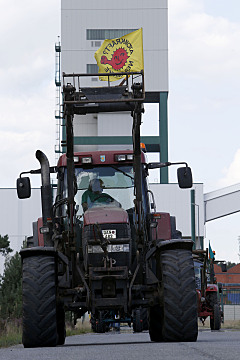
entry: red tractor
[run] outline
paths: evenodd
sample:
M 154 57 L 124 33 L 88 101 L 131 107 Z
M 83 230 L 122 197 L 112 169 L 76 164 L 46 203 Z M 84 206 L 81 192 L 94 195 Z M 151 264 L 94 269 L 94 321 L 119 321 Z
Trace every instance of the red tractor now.
M 42 182 L 41 192 L 42 204 L 42 218 L 33 223 L 33 236 L 28 239 L 28 247 L 21 251 L 23 267 L 23 343 L 25 347 L 52 346 L 65 343 L 65 311 L 73 312 L 76 319 L 82 316 L 86 311 L 90 312 L 98 331 L 104 331 L 104 320 L 110 312 L 109 320 L 134 319 L 136 329 L 140 330 L 139 319 L 140 309 L 147 309 L 148 313 L 150 337 L 152 341 L 196 341 L 198 332 L 197 317 L 197 307 L 192 249 L 193 241 L 183 239 L 174 227 L 174 218 L 168 217 L 168 235 L 164 237 L 161 224 L 162 214 L 157 212 L 152 192 L 148 188 L 147 178 L 149 170 L 173 165 L 175 163 L 148 163 L 140 145 L 140 127 L 145 97 L 143 73 L 126 73 L 126 86 L 112 86 L 93 88 L 85 88 L 80 85 L 81 76 L 86 77 L 86 74 L 63 74 L 63 94 L 64 116 L 66 127 L 66 140 L 63 144 L 67 152 L 61 156 L 56 167 L 50 168 L 47 157 L 40 151 L 35 152 L 42 169 L 28 171 L 32 174 L 41 172 Z M 133 119 L 133 150 L 90 151 L 73 153 L 73 119 L 75 114 L 84 116 L 89 113 L 130 111 Z M 192 184 L 191 170 L 186 163 L 176 163 L 184 165 L 178 169 L 178 180 L 180 188 L 190 188 Z M 18 198 L 26 198 L 30 196 L 30 179 L 21 175 L 17 182 Z M 50 172 L 57 173 L 57 193 L 53 202 L 50 180 Z M 134 80 L 142 77 L 142 81 L 137 83 Z
M 193 253 L 195 273 L 197 294 L 198 306 L 198 316 L 204 325 L 206 319 L 210 316 L 210 326 L 211 330 L 220 330 L 223 317 L 223 313 L 220 305 L 219 294 L 221 291 L 221 287 L 217 284 L 214 272 L 214 259 L 208 259 L 208 249 L 205 250 L 194 250 Z

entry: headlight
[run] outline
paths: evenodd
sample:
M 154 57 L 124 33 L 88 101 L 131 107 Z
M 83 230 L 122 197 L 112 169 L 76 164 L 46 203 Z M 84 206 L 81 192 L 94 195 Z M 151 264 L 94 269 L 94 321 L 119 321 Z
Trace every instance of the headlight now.
M 115 155 L 115 161 L 119 162 L 124 161 L 126 161 L 126 155 L 124 154 L 119 154 Z
M 82 157 L 81 159 L 81 163 L 84 164 L 91 164 L 92 162 L 92 157 L 88 156 L 90 157 Z

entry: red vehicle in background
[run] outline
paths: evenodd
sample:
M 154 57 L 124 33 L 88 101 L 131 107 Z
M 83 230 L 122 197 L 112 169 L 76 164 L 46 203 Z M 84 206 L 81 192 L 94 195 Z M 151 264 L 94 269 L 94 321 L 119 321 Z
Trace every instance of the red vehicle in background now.
M 198 307 L 198 316 L 204 326 L 206 318 L 210 317 L 210 326 L 211 330 L 220 330 L 223 317 L 223 312 L 220 305 L 219 297 L 219 293 L 221 293 L 221 284 L 217 284 L 214 271 L 214 258 L 209 259 L 208 253 L 208 249 L 204 250 L 194 250 L 193 253 L 195 274 L 197 295 Z M 222 271 L 226 272 L 226 267 L 222 263 Z

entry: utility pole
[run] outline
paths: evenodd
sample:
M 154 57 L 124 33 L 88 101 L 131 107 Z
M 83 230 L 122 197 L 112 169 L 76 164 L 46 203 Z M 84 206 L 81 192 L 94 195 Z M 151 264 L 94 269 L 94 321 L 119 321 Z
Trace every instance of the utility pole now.
M 238 251 L 239 262 L 240 264 L 240 236 L 238 236 L 238 240 L 239 252 Z

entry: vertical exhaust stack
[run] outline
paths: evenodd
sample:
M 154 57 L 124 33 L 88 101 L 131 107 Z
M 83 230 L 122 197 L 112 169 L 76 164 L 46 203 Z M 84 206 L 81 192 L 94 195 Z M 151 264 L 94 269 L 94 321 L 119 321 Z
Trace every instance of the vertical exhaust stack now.
M 43 226 L 44 246 L 53 246 L 52 235 L 52 191 L 50 183 L 50 177 L 49 162 L 47 157 L 42 151 L 38 150 L 36 152 L 36 157 L 40 163 L 41 167 L 41 177 L 42 183 L 41 190 L 42 210 Z

